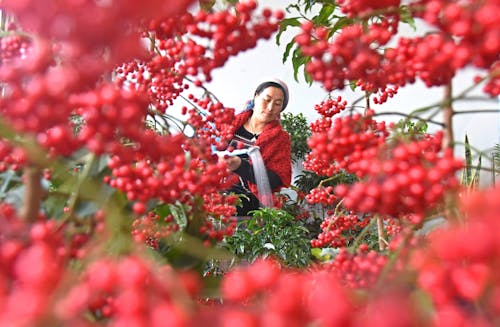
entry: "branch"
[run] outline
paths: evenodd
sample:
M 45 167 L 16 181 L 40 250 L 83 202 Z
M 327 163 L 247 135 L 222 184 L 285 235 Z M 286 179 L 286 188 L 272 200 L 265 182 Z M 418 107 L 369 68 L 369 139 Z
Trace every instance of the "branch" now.
M 42 175 L 40 168 L 31 166 L 25 169 L 23 176 L 24 181 L 25 189 L 24 197 L 22 206 L 20 210 L 20 216 L 22 220 L 31 223 L 37 220 L 41 205 L 41 201 L 43 196 L 43 190 L 40 182 Z
M 375 113 L 373 116 L 395 115 L 406 117 L 406 118 L 411 119 L 413 118 L 430 123 L 443 127 L 445 127 L 445 124 L 429 119 L 424 119 L 420 117 L 416 116 L 411 115 L 413 114 L 408 114 L 397 112 L 383 112 L 379 113 Z
M 498 109 L 478 109 L 476 110 L 471 110 L 455 111 L 454 113 L 455 115 L 462 114 L 466 114 L 483 113 L 500 113 L 500 110 Z
M 383 223 L 383 219 L 378 214 L 376 218 L 377 225 L 378 243 L 380 252 L 385 250 L 387 241 L 385 241 L 385 231 Z
M 453 98 L 451 92 L 449 96 L 449 101 L 452 102 L 460 100 L 468 100 L 467 94 L 473 90 L 484 81 L 488 77 L 484 77 L 476 83 L 472 85 L 465 89 L 456 96 Z M 426 111 L 434 108 L 443 106 L 444 104 L 440 101 L 437 102 L 430 105 L 418 108 L 411 112 L 410 115 L 415 115 Z M 434 116 L 433 114 L 431 117 Z
M 453 121 L 452 123 L 454 112 L 452 104 L 453 103 L 452 92 L 452 86 L 451 82 L 445 87 L 444 94 L 444 98 L 442 112 L 445 125 L 443 141 L 443 148 L 453 148 L 454 133 L 453 132 Z

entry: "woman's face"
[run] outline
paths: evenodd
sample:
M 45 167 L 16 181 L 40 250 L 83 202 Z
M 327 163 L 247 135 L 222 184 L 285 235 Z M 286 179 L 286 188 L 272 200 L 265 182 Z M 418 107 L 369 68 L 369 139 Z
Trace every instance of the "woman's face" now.
M 268 123 L 279 118 L 282 109 L 284 97 L 283 91 L 279 87 L 270 86 L 262 90 L 261 94 L 257 94 L 254 98 L 254 116 L 256 113 L 258 119 L 262 122 Z

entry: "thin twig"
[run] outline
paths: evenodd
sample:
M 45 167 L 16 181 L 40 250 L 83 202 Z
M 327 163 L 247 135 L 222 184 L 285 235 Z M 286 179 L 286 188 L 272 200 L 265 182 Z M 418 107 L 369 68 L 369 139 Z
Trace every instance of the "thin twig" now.
M 426 119 L 416 116 L 410 115 L 412 114 L 408 114 L 397 112 L 379 112 L 381 113 L 376 113 L 372 116 L 376 116 L 395 115 L 405 117 L 405 118 L 410 119 L 415 118 L 413 119 L 418 119 L 425 122 L 430 123 L 443 127 L 445 127 L 445 124 L 440 122 L 435 121 L 430 119 Z
M 454 111 L 454 115 L 463 114 L 467 114 L 484 113 L 500 113 L 500 110 L 496 109 L 479 109 L 475 110 L 470 110 Z

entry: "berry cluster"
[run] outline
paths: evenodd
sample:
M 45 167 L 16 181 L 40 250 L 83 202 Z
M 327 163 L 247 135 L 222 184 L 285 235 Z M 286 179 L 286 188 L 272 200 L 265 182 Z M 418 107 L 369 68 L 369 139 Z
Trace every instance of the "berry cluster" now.
M 498 239 L 498 213 L 500 209 L 498 198 L 500 190 L 497 186 L 493 188 L 461 195 L 458 216 L 449 222 L 449 226 L 445 229 L 435 229 L 428 237 L 428 242 L 414 254 L 412 262 L 418 273 L 418 284 L 431 295 L 433 302 L 436 307 L 436 325 L 443 321 L 448 322 L 460 321 L 464 323 L 484 324 L 486 326 L 493 326 L 499 322 L 498 317 L 500 313 L 498 298 L 500 290 L 500 283 L 497 272 L 500 266 Z
M 63 65 L 68 64 L 79 74 L 81 83 L 94 83 L 104 71 L 111 69 L 117 64 L 136 58 L 143 58 L 146 52 L 140 41 L 140 34 L 136 26 L 147 17 L 154 18 L 179 14 L 188 8 L 192 0 L 185 0 L 167 3 L 158 0 L 150 1 L 146 4 L 141 4 L 134 1 L 122 1 L 111 6 L 91 1 L 76 2 L 69 0 L 64 0 L 50 6 L 40 2 L 31 0 L 21 2 L 14 0 L 9 0 L 2 3 L 3 9 L 15 15 L 24 29 L 34 31 L 44 40 L 50 40 L 56 43 L 60 49 L 58 59 Z M 102 59 L 104 52 L 108 60 Z
M 331 176 L 339 171 L 338 167 L 333 163 L 329 161 L 318 158 L 310 153 L 305 156 L 305 160 L 303 164 L 304 169 L 314 172 L 321 176 Z
M 50 67 L 53 59 L 49 44 L 39 41 L 28 57 L 12 59 L 8 64 L 0 66 L 0 76 L 5 85 L 5 90 L 9 90 L 0 99 L 1 114 L 6 123 L 17 132 L 23 133 L 30 132 L 36 135 L 40 133 L 46 134 L 49 129 L 60 126 L 67 128 L 71 109 L 67 103 L 68 96 L 74 90 L 77 83 L 75 72 L 63 67 Z
M 252 298 L 260 292 L 262 292 L 273 285 L 278 279 L 280 275 L 280 268 L 278 264 L 272 260 L 259 259 L 246 269 L 239 268 L 229 272 L 225 277 L 222 282 L 221 288 L 222 296 L 225 300 L 237 302 L 246 301 Z
M 328 117 L 321 117 L 321 118 L 315 121 L 310 124 L 311 132 L 316 133 L 323 133 L 330 129 L 333 123 L 332 118 Z
M 456 56 L 464 58 L 463 60 L 479 68 L 487 69 L 498 60 L 498 54 L 500 51 L 500 43 L 498 39 L 499 28 L 497 22 L 500 5 L 496 0 L 485 0 L 478 3 L 474 1 L 466 1 L 460 2 L 445 0 L 425 0 L 415 4 L 417 14 L 431 24 L 437 27 L 448 36 L 456 39 L 458 48 Z M 424 6 L 418 7 L 420 4 L 424 4 Z
M 8 169 L 17 170 L 23 167 L 27 162 L 27 155 L 23 148 L 17 147 L 13 147 L 8 141 L 0 139 L 0 158 L 2 158 L 0 162 L 0 172 L 4 172 Z
M 356 234 L 369 224 L 371 217 L 367 216 L 360 216 L 353 214 L 345 214 L 343 215 L 337 215 L 328 217 L 324 219 L 320 226 L 321 232 L 316 239 L 311 239 L 311 246 L 317 248 L 329 247 L 334 248 L 343 248 L 348 246 L 354 238 Z
M 213 70 L 224 65 L 230 57 L 248 49 L 255 47 L 259 39 L 268 39 L 278 28 L 278 21 L 283 18 L 283 12 L 279 10 L 274 12 L 268 9 L 263 9 L 260 16 L 256 15 L 257 4 L 254 0 L 237 2 L 233 8 L 213 13 L 202 11 L 193 14 L 187 12 L 181 15 L 153 19 L 143 26 L 143 35 L 151 40 L 151 46 L 155 51 L 151 59 L 145 62 L 136 61 L 131 63 L 125 64 L 118 69 L 120 84 L 132 81 L 139 85 L 133 85 L 142 89 L 148 93 L 155 108 L 160 112 L 164 112 L 182 92 L 191 86 L 184 79 L 194 79 L 194 86 L 201 86 L 203 81 L 211 81 L 211 75 Z
M 238 198 L 236 195 L 232 195 L 222 194 L 218 192 L 203 195 L 203 210 L 208 213 L 209 218 L 205 220 L 199 231 L 206 246 L 222 241 L 225 237 L 233 235 L 234 232 L 237 226 L 237 222 L 235 217 Z
M 118 326 L 127 325 L 132 322 L 136 326 L 184 326 L 188 321 L 189 317 L 186 308 L 181 304 L 191 297 L 181 278 L 174 278 L 174 272 L 169 268 L 158 271 L 144 259 L 134 255 L 130 255 L 119 260 L 105 257 L 93 262 L 87 267 L 78 283 L 70 289 L 66 296 L 59 300 L 56 306 L 57 317 L 67 325 L 86 325 L 89 316 L 95 321 L 104 322 L 109 325 Z
M 359 174 L 361 167 L 359 167 L 359 161 L 371 157 L 376 153 L 379 146 L 383 145 L 389 133 L 384 122 L 377 122 L 372 117 L 374 112 L 369 110 L 363 115 L 357 113 L 335 119 L 329 129 L 318 132 L 314 132 L 308 141 L 308 144 L 311 149 L 311 154 L 306 159 L 317 158 L 317 161 L 328 163 L 335 166 L 337 170 L 344 169 L 353 173 Z M 320 173 L 309 161 L 308 166 L 313 172 Z
M 158 249 L 160 240 L 169 236 L 173 233 L 179 231 L 179 225 L 175 221 L 173 215 L 168 215 L 161 220 L 160 215 L 150 212 L 145 216 L 136 218 L 132 224 L 132 230 L 131 234 L 135 241 L 146 244 L 154 249 Z
M 333 274 L 347 287 L 352 288 L 369 288 L 374 286 L 378 280 L 379 277 L 382 270 L 387 263 L 387 256 L 384 255 L 372 250 L 368 250 L 367 245 L 362 245 L 357 251 L 356 253 L 351 253 L 345 248 L 341 248 L 335 259 L 327 264 L 328 268 L 326 269 L 331 269 Z
M 347 105 L 347 101 L 343 100 L 341 96 L 339 96 L 335 99 L 329 98 L 327 100 L 323 101 L 319 104 L 316 104 L 314 108 L 322 117 L 331 117 L 336 114 L 339 113 L 345 109 Z
M 192 16 L 186 15 L 180 18 L 189 36 L 187 40 L 177 40 L 173 38 L 158 40 L 158 50 L 168 52 L 173 48 L 178 50 L 170 52 L 184 57 L 184 61 L 178 68 L 181 73 L 197 77 L 198 73 L 203 73 L 207 81 L 211 81 L 211 71 L 215 68 L 220 67 L 227 61 L 229 57 L 247 49 L 255 47 L 259 38 L 269 39 L 278 27 L 277 21 L 283 17 L 283 11 L 276 11 L 273 18 L 273 12 L 268 9 L 262 11 L 261 20 L 253 20 L 254 14 L 258 4 L 252 0 L 238 3 L 234 8 L 234 12 L 227 10 L 211 13 L 201 11 Z M 159 36 L 171 34 L 172 25 L 168 23 L 163 26 L 160 21 L 148 27 Z M 207 40 L 206 44 L 200 45 L 196 40 Z M 177 25 L 174 29 L 180 29 Z
M 455 175 L 457 171 L 463 167 L 463 160 L 456 159 L 450 149 L 444 150 L 440 153 L 434 149 L 441 147 L 442 133 L 437 133 L 435 138 L 426 138 L 406 143 L 400 143 L 393 147 L 387 145 L 382 148 L 370 158 L 364 158 L 353 164 L 349 168 L 363 179 L 351 186 L 343 184 L 337 186 L 335 190 L 336 195 L 343 198 L 343 205 L 347 208 L 357 212 L 376 213 L 397 217 L 408 214 L 414 214 L 415 222 L 419 222 L 425 214 L 437 206 L 442 200 L 447 192 L 456 189 L 459 183 Z
M 28 55 L 31 48 L 31 40 L 27 36 L 16 34 L 12 34 L 0 38 L 0 65 L 1 67 L 4 63 L 8 63 L 10 60 L 18 58 L 23 59 Z
M 0 222 L 2 226 L 0 233 L 0 301 L 2 308 L 0 315 L 0 325 L 30 326 L 42 321 L 52 309 L 53 291 L 61 282 L 61 277 L 64 272 L 64 267 L 70 254 L 55 220 L 47 220 L 42 217 L 32 225 L 27 225 L 18 219 L 15 208 L 5 204 L 0 204 Z
M 314 80 L 321 82 L 326 90 L 343 89 L 351 81 L 362 80 L 364 85 L 371 86 L 369 91 L 375 92 L 380 88 L 384 88 L 389 84 L 395 84 L 401 80 L 401 75 L 405 71 L 402 63 L 388 62 L 379 48 L 385 45 L 397 31 L 397 19 L 393 17 L 380 22 L 368 25 L 368 32 L 364 33 L 364 27 L 360 24 L 354 24 L 342 29 L 330 42 L 327 38 L 328 33 L 321 27 L 314 28 L 311 22 L 307 22 L 302 25 L 302 34 L 297 35 L 295 39 L 303 54 L 312 57 L 311 61 L 307 63 L 306 70 Z
M 389 52 L 388 56 L 392 59 L 400 61 L 405 63 L 406 75 L 406 79 L 411 82 L 414 77 L 419 77 L 428 87 L 444 85 L 448 84 L 455 75 L 456 71 L 465 66 L 470 55 L 467 48 L 459 45 L 451 38 L 444 33 L 437 32 L 428 34 L 422 37 L 416 37 L 412 39 L 406 38 L 399 39 L 398 45 L 393 52 Z
M 326 90 L 342 89 L 350 82 L 355 82 L 365 90 L 375 93 L 390 86 L 397 87 L 414 82 L 417 77 L 429 86 L 447 85 L 457 71 L 469 65 L 488 70 L 497 62 L 500 45 L 498 38 L 499 29 L 496 23 L 500 5 L 494 0 L 482 1 L 480 5 L 470 1 L 459 2 L 446 0 L 422 0 L 408 5 L 415 16 L 422 18 L 435 27 L 435 31 L 429 34 L 412 38 L 400 38 L 395 47 L 389 47 L 388 43 L 398 31 L 399 9 L 400 1 L 396 0 L 378 1 L 347 0 L 339 2 L 341 10 L 352 18 L 360 18 L 364 20 L 375 14 L 379 19 L 369 21 L 364 26 L 356 20 L 338 33 L 333 33 L 323 26 L 314 27 L 310 21 L 302 23 L 302 32 L 295 39 L 303 54 L 312 58 L 306 65 L 306 69 L 313 79 L 322 83 Z
M 393 87 L 387 87 L 379 92 L 373 99 L 374 103 L 377 104 L 381 104 L 385 103 L 388 99 L 393 97 L 397 94 L 399 87 L 397 85 Z
M 250 326 L 302 326 L 312 324 L 318 324 L 322 326 L 364 326 L 368 325 L 385 326 L 388 322 L 396 326 L 424 325 L 426 313 L 416 311 L 414 302 L 408 300 L 410 292 L 402 287 L 390 286 L 374 290 L 373 286 L 387 262 L 387 257 L 362 249 L 355 254 L 341 252 L 334 262 L 303 271 L 291 271 L 276 268 L 269 260 L 258 261 L 246 267 L 230 271 L 223 280 L 222 289 L 225 301 L 221 311 L 214 305 L 204 317 L 211 317 L 217 326 L 226 323 L 243 322 Z M 366 289 L 371 287 L 370 296 L 359 296 L 360 288 Z M 338 278 L 342 271 L 346 272 L 349 279 Z
M 211 214 L 216 216 L 220 216 L 229 217 L 235 214 L 235 206 L 239 198 L 235 195 L 229 195 L 217 193 L 211 194 L 204 194 L 204 203 L 203 203 L 205 211 Z
M 197 131 L 197 135 L 202 141 L 207 141 L 217 149 L 226 148 L 228 141 L 233 137 L 234 130 L 231 124 L 234 119 L 235 111 L 231 108 L 224 108 L 221 102 L 213 103 L 210 98 L 198 99 L 191 94 L 187 97 L 197 106 L 190 109 L 184 108 L 189 115 L 188 123 Z
M 306 195 L 306 199 L 308 203 L 313 204 L 321 204 L 325 205 L 330 206 L 334 205 L 337 201 L 337 198 L 334 193 L 334 189 L 331 185 L 326 187 L 318 187 L 314 188 Z
M 222 294 L 227 303 L 227 307 L 218 318 L 225 322 L 228 316 L 233 317 L 236 313 L 254 326 L 266 325 L 293 326 L 303 326 L 313 321 L 327 325 L 348 325 L 350 317 L 349 312 L 352 308 L 351 301 L 332 274 L 328 274 L 323 271 L 317 271 L 306 273 L 287 271 L 276 266 L 274 262 L 268 259 L 257 261 L 245 269 L 240 268 L 230 272 L 225 276 L 222 286 Z M 335 306 L 336 310 L 326 310 L 326 304 Z M 245 303 L 244 309 L 240 306 L 235 305 L 239 303 Z M 321 285 L 321 287 L 310 287 L 313 285 Z
M 496 62 L 498 63 L 493 64 L 489 72 L 488 73 L 488 79 L 486 83 L 483 88 L 484 92 L 493 96 L 497 96 L 500 95 L 500 62 Z
M 224 162 L 218 162 L 212 163 L 195 159 L 188 160 L 178 142 L 178 149 L 174 149 L 175 143 L 171 142 L 162 154 L 166 159 L 170 153 L 170 160 L 162 160 L 155 162 L 148 160 L 140 160 L 133 163 L 127 162 L 116 156 L 110 159 L 109 166 L 112 170 L 112 177 L 107 180 L 111 186 L 124 192 L 129 200 L 145 203 L 151 199 L 158 199 L 166 203 L 185 202 L 190 200 L 193 196 L 214 193 L 221 187 L 225 187 L 225 180 L 230 176 Z M 141 209 L 137 213 L 142 214 Z M 175 141 L 173 136 L 170 140 Z

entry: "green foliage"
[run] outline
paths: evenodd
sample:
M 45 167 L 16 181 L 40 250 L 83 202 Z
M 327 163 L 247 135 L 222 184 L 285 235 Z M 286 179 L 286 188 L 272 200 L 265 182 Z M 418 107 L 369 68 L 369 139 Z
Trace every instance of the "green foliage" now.
M 391 137 L 389 141 L 393 140 L 398 141 L 408 141 L 420 139 L 427 134 L 428 125 L 425 120 L 413 120 L 410 118 L 406 118 L 398 121 L 392 131 Z
M 305 267 L 311 262 L 310 244 L 308 236 L 308 231 L 301 221 L 296 220 L 294 216 L 283 210 L 265 208 L 254 211 L 251 218 L 241 223 L 233 236 L 226 239 L 228 249 L 242 260 L 252 262 L 258 258 L 263 257 L 273 257 L 278 259 L 285 265 L 291 267 Z
M 323 262 L 327 262 L 331 260 L 338 254 L 339 250 L 340 249 L 334 248 L 311 248 L 311 253 L 317 261 Z
M 320 176 L 315 173 L 310 171 L 304 170 L 301 174 L 297 175 L 294 181 L 294 185 L 303 193 L 309 193 L 313 188 L 317 187 L 321 184 L 323 186 L 334 186 L 340 184 L 351 184 L 357 181 L 357 177 L 355 175 L 348 173 L 344 171 L 340 171 L 332 176 Z
M 310 150 L 307 144 L 307 140 L 309 139 L 312 134 L 308 123 L 306 118 L 301 112 L 297 115 L 293 115 L 292 113 L 284 113 L 281 120 L 281 123 L 284 129 L 289 133 L 291 138 L 291 142 L 292 162 L 296 163 L 303 159 Z
M 478 158 L 478 163 L 476 167 L 475 171 L 473 171 L 472 155 L 471 147 L 467 135 L 465 135 L 465 164 L 466 164 L 462 173 L 461 183 L 469 188 L 473 188 L 478 186 L 479 182 L 479 173 L 481 169 L 481 165 L 482 157 L 480 154 Z
M 494 149 L 492 154 L 493 160 L 493 166 L 495 167 L 499 167 L 500 167 L 500 144 L 495 144 Z M 496 174 L 496 170 L 498 169 L 495 168 L 494 171 Z
M 400 7 L 400 16 L 401 22 L 408 24 L 414 30 L 416 30 L 416 27 L 415 20 L 411 11 L 410 7 L 406 5 L 404 5 Z
M 333 209 L 322 205 L 309 204 L 305 198 L 298 194 L 308 194 L 313 188 L 320 186 L 334 186 L 340 184 L 351 184 L 357 181 L 357 176 L 341 171 L 332 176 L 321 176 L 311 171 L 303 170 L 295 179 L 293 184 L 290 188 L 297 193 L 296 200 L 287 194 L 283 194 L 287 200 L 282 205 L 282 209 L 296 217 L 303 217 L 304 213 L 308 218 L 303 220 L 304 227 L 309 231 L 308 237 L 311 239 L 316 237 L 321 231 L 321 227 L 320 226 L 329 209 Z

